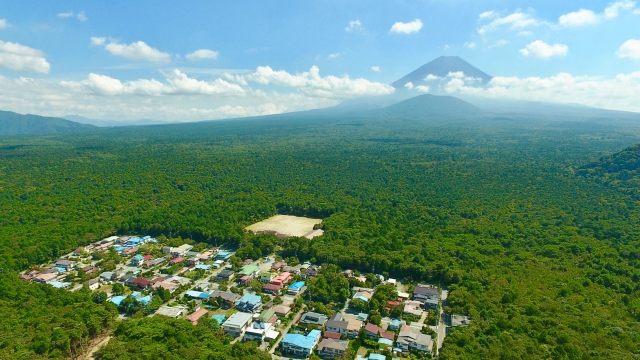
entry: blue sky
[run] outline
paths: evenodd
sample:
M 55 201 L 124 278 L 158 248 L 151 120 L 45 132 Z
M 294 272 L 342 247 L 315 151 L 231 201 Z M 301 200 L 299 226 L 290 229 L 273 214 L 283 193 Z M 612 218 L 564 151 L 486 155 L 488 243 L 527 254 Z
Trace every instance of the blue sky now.
M 393 91 L 386 85 L 440 55 L 457 55 L 496 78 L 488 89 L 473 89 L 461 80 L 444 84 L 448 92 L 497 97 L 502 96 L 545 101 L 572 102 L 613 109 L 640 111 L 640 30 L 640 7 L 633 1 L 497 1 L 454 0 L 388 1 L 274 1 L 196 2 L 134 1 L 89 2 L 73 1 L 43 2 L 33 5 L 12 1 L 0 1 L 0 109 L 57 116 L 76 114 L 94 118 L 130 120 L 140 118 L 187 121 L 294 111 L 333 105 L 347 98 L 387 94 Z

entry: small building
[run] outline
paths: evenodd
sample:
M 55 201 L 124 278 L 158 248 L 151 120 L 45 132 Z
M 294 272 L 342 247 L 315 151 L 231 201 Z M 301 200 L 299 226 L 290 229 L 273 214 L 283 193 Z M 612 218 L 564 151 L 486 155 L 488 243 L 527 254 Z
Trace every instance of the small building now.
M 185 259 L 182 257 L 177 257 L 175 258 L 170 261 L 170 265 L 175 265 L 180 263 L 184 261 Z
M 159 258 L 150 260 L 145 262 L 144 265 L 145 267 L 149 268 L 157 266 L 163 264 L 168 259 L 165 257 L 161 257 Z
M 212 265 L 203 264 L 200 264 L 195 266 L 195 268 L 198 270 L 202 270 L 207 271 L 211 269 Z
M 440 293 L 437 288 L 432 287 L 424 285 L 419 285 L 414 288 L 413 299 L 423 304 L 427 299 L 440 300 Z
M 216 269 L 221 267 L 224 262 L 223 260 L 215 260 L 213 265 L 214 269 L 215 267 Z
M 127 247 L 121 251 L 122 255 L 125 256 L 129 256 L 135 254 L 138 250 L 138 248 L 136 247 Z
M 333 339 L 340 340 L 342 336 L 341 334 L 336 332 L 326 330 L 323 334 L 323 338 L 329 339 Z
M 214 257 L 214 260 L 221 260 L 225 261 L 229 259 L 232 255 L 230 252 L 226 251 L 218 251 Z
M 224 331 L 234 337 L 241 336 L 245 329 L 247 325 L 251 323 L 253 317 L 252 313 L 238 312 L 232 315 L 227 319 L 223 325 Z
M 279 294 L 277 293 L 281 290 L 281 286 L 273 284 L 268 284 L 264 286 L 263 287 L 263 292 L 268 293 L 274 295 Z
M 149 289 L 151 285 L 151 281 L 145 278 L 139 277 L 133 281 L 133 286 L 143 290 Z
M 117 306 L 119 306 L 126 297 L 124 296 L 113 296 L 109 301 L 113 303 Z
M 111 283 L 113 279 L 114 273 L 112 272 L 106 271 L 108 272 L 104 272 L 99 275 L 99 279 L 104 283 Z
M 388 327 L 388 330 L 392 331 L 396 331 L 399 330 L 402 324 L 401 320 L 393 318 L 392 318 Z
M 235 306 L 242 311 L 254 313 L 262 304 L 262 300 L 260 296 L 253 294 L 245 294 L 241 299 L 236 302 Z
M 193 246 L 188 244 L 184 244 L 178 247 L 166 247 L 168 246 L 163 247 L 163 253 L 167 253 L 177 257 L 181 257 L 186 255 L 185 254 L 193 248 Z
M 395 337 L 395 334 L 391 332 L 386 331 L 378 326 L 372 323 L 367 323 L 365 327 L 365 335 L 370 338 L 377 340 L 380 338 L 384 338 L 389 339 L 393 341 Z
M 304 276 L 306 278 L 316 277 L 318 274 L 320 270 L 320 266 L 316 265 L 310 265 L 306 270 Z
M 70 285 L 70 283 L 61 282 L 57 281 L 54 281 L 47 283 L 57 289 L 65 289 L 69 287 Z
M 273 309 L 276 315 L 280 316 L 284 316 L 288 315 L 291 310 L 292 309 L 288 306 L 282 305 L 276 305 L 278 306 L 274 306 Z
M 305 284 L 304 282 L 300 281 L 299 281 L 290 285 L 287 290 L 287 293 L 291 295 L 296 295 L 300 293 Z
M 167 279 L 157 282 L 156 282 L 152 285 L 151 286 L 153 290 L 158 290 L 156 289 L 162 288 L 170 293 L 172 293 L 176 291 L 180 286 L 180 284 L 169 279 Z
M 181 306 L 177 306 L 173 307 L 166 305 L 162 305 L 155 313 L 156 315 L 160 315 L 172 318 L 176 318 L 180 317 L 183 313 L 187 312 L 187 307 Z
M 421 317 L 423 312 L 422 308 L 422 304 L 420 302 L 416 301 L 406 300 L 405 303 L 403 313 L 409 315 L 415 316 L 417 317 Z
M 277 276 L 273 279 L 271 280 L 271 284 L 282 286 L 286 285 L 288 282 L 292 280 L 292 277 L 290 273 L 286 272 L 283 272 Z
M 131 260 L 131 264 L 134 266 L 138 266 L 142 265 L 144 257 L 144 256 L 140 254 L 136 254 Z
M 69 260 L 64 259 L 60 259 L 56 261 L 55 266 L 56 267 L 65 268 L 63 269 L 69 270 L 75 268 L 76 264 L 76 262 Z
M 352 299 L 356 299 L 361 300 L 367 302 L 371 300 L 375 291 L 374 289 L 368 288 L 357 287 L 353 287 L 352 289 L 355 293 Z
M 243 265 L 248 265 L 253 263 L 253 260 L 251 259 L 246 259 L 243 261 Z
M 215 280 L 218 281 L 230 281 L 235 277 L 235 273 L 231 270 L 222 270 L 216 275 Z
M 283 268 L 287 265 L 286 262 L 282 261 L 279 261 L 272 264 L 271 269 L 271 271 L 277 272 L 282 271 Z
M 49 283 L 56 280 L 58 275 L 56 274 L 58 273 L 44 273 L 37 275 L 34 279 L 34 281 L 41 283 Z
M 319 353 L 322 357 L 329 358 L 341 358 L 344 354 L 348 348 L 349 343 L 346 341 L 328 338 L 324 338 L 318 345 L 317 349 Z
M 89 289 L 93 291 L 94 290 L 98 289 L 100 285 L 100 282 L 98 278 L 93 278 L 95 279 L 91 279 L 84 282 L 84 285 L 87 285 Z
M 306 336 L 299 334 L 286 334 L 282 340 L 281 344 L 281 348 L 283 353 L 291 353 L 295 355 L 300 356 L 309 357 L 313 350 L 318 343 L 321 336 L 320 330 L 312 330 Z
M 234 293 L 218 290 L 213 290 L 210 294 L 210 298 L 216 299 L 220 297 L 223 301 L 223 306 L 229 308 L 235 306 L 235 303 L 242 297 L 239 295 Z
M 91 274 L 95 273 L 99 271 L 99 268 L 94 266 L 93 266 L 89 265 L 91 266 L 86 266 L 81 269 L 85 274 Z
M 276 274 L 271 272 L 261 272 L 260 275 L 260 280 L 265 283 L 269 283 L 269 282 L 276 277 Z
M 185 296 L 195 299 L 205 300 L 210 298 L 210 294 L 206 292 L 205 292 L 190 290 L 185 293 Z
M 267 322 L 255 321 L 250 325 L 246 328 L 244 336 L 244 341 L 255 341 L 259 343 L 263 342 L 267 333 L 271 328 L 271 324 Z
M 73 254 L 77 256 L 82 255 L 82 254 L 85 250 L 85 248 L 81 246 L 80 246 L 74 250 L 73 253 Z
M 324 326 L 327 321 L 328 321 L 328 317 L 326 315 L 314 312 L 308 312 L 303 314 L 299 322 L 301 324 L 311 324 L 316 325 L 320 327 Z
M 208 313 L 208 312 L 206 309 L 202 308 L 189 315 L 185 318 L 186 320 L 191 321 L 194 326 L 197 325 L 199 318 L 200 318 Z

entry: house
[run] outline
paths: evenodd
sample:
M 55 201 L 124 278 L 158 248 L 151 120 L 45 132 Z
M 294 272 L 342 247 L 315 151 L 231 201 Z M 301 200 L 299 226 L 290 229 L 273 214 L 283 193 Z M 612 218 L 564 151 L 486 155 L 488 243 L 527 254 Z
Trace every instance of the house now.
M 113 296 L 109 301 L 113 303 L 117 306 L 119 306 L 126 297 L 124 296 Z
M 85 266 L 87 267 L 83 267 L 82 270 L 85 274 L 91 274 L 95 273 L 99 271 L 99 268 L 94 266 Z
M 69 287 L 70 285 L 70 283 L 65 283 L 57 281 L 54 281 L 47 283 L 55 288 L 60 289 L 64 289 Z
M 124 256 L 128 256 L 133 254 L 137 252 L 138 250 L 138 248 L 136 247 L 127 247 L 121 251 L 121 254 Z
M 205 300 L 210 298 L 210 294 L 206 292 L 205 292 L 190 290 L 185 293 L 185 297 L 186 296 L 190 298 Z
M 111 283 L 113 278 L 114 273 L 112 272 L 107 272 L 104 272 L 99 275 L 99 279 L 104 283 Z
M 134 286 L 140 289 L 144 290 L 148 289 L 151 285 L 151 281 L 145 278 L 139 277 L 133 281 L 133 286 Z
M 254 312 L 262 305 L 262 301 L 260 296 L 253 294 L 245 294 L 242 298 L 235 303 L 236 308 L 240 309 L 241 311 L 250 312 Z
M 165 253 L 173 255 L 177 257 L 181 257 L 185 255 L 188 251 L 190 251 L 193 247 L 192 245 L 184 244 L 178 247 L 166 247 L 168 246 L 163 247 L 163 253 Z
M 388 330 L 392 331 L 396 331 L 399 330 L 402 324 L 401 320 L 393 318 L 393 320 L 392 318 L 388 327 Z
M 276 277 L 276 274 L 271 272 L 261 272 L 260 275 L 260 280 L 265 283 L 267 283 L 271 282 L 272 279 Z
M 45 273 L 37 275 L 34 279 L 35 281 L 41 283 L 49 283 L 56 280 L 57 276 L 57 273 Z
M 169 279 L 166 279 L 161 281 L 153 283 L 151 286 L 153 290 L 158 290 L 156 289 L 162 288 L 165 290 L 169 291 L 171 293 L 175 292 L 180 286 L 180 284 L 173 281 Z
M 351 319 L 347 321 L 347 329 L 346 336 L 349 338 L 358 338 L 359 334 L 360 331 L 363 325 L 363 322 L 359 320 L 353 319 Z
M 283 272 L 277 276 L 273 279 L 271 280 L 271 284 L 282 286 L 286 285 L 292 278 L 291 274 L 287 272 Z
M 378 326 L 372 323 L 367 323 L 365 327 L 365 335 L 370 338 L 377 340 L 380 338 L 384 338 L 389 339 L 393 341 L 395 337 L 395 334 L 391 332 L 386 331 Z
M 82 254 L 85 250 L 85 248 L 81 246 L 77 248 L 73 251 L 73 254 L 77 256 L 82 255 Z
M 98 278 L 93 278 L 95 279 L 91 279 L 84 282 L 84 285 L 87 285 L 89 289 L 93 291 L 94 290 L 98 289 L 100 285 L 100 282 Z
M 281 348 L 283 353 L 291 353 L 295 355 L 300 356 L 308 357 L 312 353 L 320 338 L 321 334 L 320 330 L 312 330 L 306 336 L 299 334 L 286 334 L 283 338 L 281 342 Z
M 251 323 L 253 317 L 252 313 L 238 312 L 232 315 L 224 322 L 223 327 L 224 331 L 229 334 L 235 337 L 242 335 L 246 326 Z
M 175 265 L 180 263 L 184 261 L 185 260 L 184 258 L 179 256 L 175 258 L 170 261 L 170 265 Z
M 304 282 L 300 281 L 299 281 L 290 285 L 287 291 L 288 294 L 292 295 L 296 295 L 300 293 L 305 284 Z
M 318 274 L 320 270 L 320 266 L 316 265 L 310 265 L 305 272 L 304 276 L 305 278 L 316 277 Z
M 319 353 L 322 357 L 329 358 L 339 358 L 343 356 L 348 347 L 348 341 L 338 340 L 337 339 L 325 338 L 318 345 L 317 349 Z
M 243 265 L 248 265 L 253 263 L 253 260 L 251 259 L 246 259 L 243 261 Z
M 414 288 L 413 299 L 421 303 L 425 303 L 426 299 L 440 300 L 440 293 L 436 288 L 423 285 L 419 285 Z
M 423 312 L 421 303 L 417 301 L 407 300 L 405 303 L 403 313 L 408 315 L 412 315 L 417 317 L 421 317 Z
M 353 290 L 355 294 L 354 293 L 353 299 L 356 299 L 361 300 L 366 302 L 370 301 L 374 294 L 375 290 L 370 288 L 354 287 L 351 289 Z
M 274 306 L 273 309 L 276 315 L 281 316 L 286 316 L 291 310 L 292 309 L 288 306 L 280 305 L 276 305 L 278 306 Z
M 263 311 L 262 312 L 256 319 L 256 321 L 263 322 L 270 322 L 271 320 L 275 315 L 275 311 L 272 309 L 268 309 Z
M 200 259 L 196 256 L 195 256 L 186 260 L 186 265 L 190 267 L 193 267 L 199 264 L 200 263 Z
M 272 324 L 267 322 L 255 321 L 250 325 L 246 328 L 244 336 L 244 341 L 255 341 L 259 343 L 263 342 L 267 333 L 271 328 Z
M 398 336 L 396 343 L 396 347 L 404 351 L 416 350 L 423 352 L 428 352 L 432 351 L 432 343 L 431 336 L 429 335 L 418 333 L 411 331 L 401 331 Z
M 241 268 L 239 272 L 239 276 L 246 276 L 251 278 L 249 279 L 252 279 L 259 274 L 260 274 L 260 268 L 256 265 L 248 264 L 250 265 L 245 265 Z
M 63 268 L 67 270 L 75 268 L 76 264 L 74 261 L 64 259 L 60 259 L 56 261 L 55 266 L 56 267 L 58 267 Z
M 186 320 L 191 321 L 194 326 L 197 325 L 199 318 L 207 314 L 208 311 L 204 308 L 202 308 L 189 315 L 185 318 Z
M 347 278 L 349 278 L 353 276 L 353 271 L 351 270 L 346 270 L 342 272 L 342 275 Z
M 248 284 L 253 278 L 249 276 L 245 275 L 241 275 L 238 279 L 238 283 L 242 285 L 248 285 Z
M 456 314 L 452 314 L 450 320 L 451 327 L 466 326 L 471 322 L 471 318 L 467 316 Z
M 187 307 L 180 306 L 170 307 L 172 306 L 162 305 L 155 313 L 155 315 L 160 315 L 172 318 L 178 318 L 184 313 L 188 311 Z
M 237 294 L 229 292 L 217 290 L 213 290 L 210 294 L 210 298 L 215 298 L 213 299 L 221 298 L 223 301 L 224 306 L 229 308 L 234 306 L 237 301 L 241 298 L 241 296 Z
M 184 253 L 183 257 L 188 258 L 198 257 L 200 254 L 199 252 L 193 251 L 188 251 Z
M 329 339 L 333 339 L 340 340 L 342 336 L 340 333 L 329 331 L 328 330 L 323 333 L 323 338 Z
M 135 274 L 131 273 L 132 274 L 126 274 L 120 278 L 119 282 L 121 282 L 128 286 L 134 286 L 134 282 L 137 277 Z
M 274 295 L 279 294 L 277 293 L 281 290 L 281 286 L 272 284 L 268 284 L 264 286 L 263 287 L 263 292 L 268 293 Z
M 195 264 L 195 269 L 200 270 L 202 270 L 207 271 L 211 269 L 212 265 L 200 264 L 196 265 Z
M 283 272 L 288 272 L 291 274 L 296 275 L 300 275 L 301 273 L 301 267 L 299 266 L 291 267 L 293 266 L 284 266 L 282 269 Z
M 134 266 L 138 266 L 142 265 L 144 257 L 144 256 L 140 254 L 136 254 L 131 260 L 131 264 Z
M 216 275 L 215 280 L 218 281 L 230 281 L 234 278 L 235 274 L 232 270 L 222 270 Z
M 271 271 L 277 272 L 282 271 L 283 268 L 287 265 L 286 262 L 282 261 L 279 261 L 272 264 L 271 269 Z
M 319 327 L 323 327 L 328 320 L 328 318 L 326 315 L 313 312 L 308 312 L 304 314 L 303 315 L 298 323 L 303 324 L 311 324 L 316 325 Z
M 219 260 L 215 260 L 213 265 L 214 269 L 215 267 L 216 269 L 221 267 L 224 262 L 225 261 Z
M 226 251 L 220 251 L 214 256 L 214 260 L 221 260 L 225 261 L 229 259 L 232 255 L 230 252 Z

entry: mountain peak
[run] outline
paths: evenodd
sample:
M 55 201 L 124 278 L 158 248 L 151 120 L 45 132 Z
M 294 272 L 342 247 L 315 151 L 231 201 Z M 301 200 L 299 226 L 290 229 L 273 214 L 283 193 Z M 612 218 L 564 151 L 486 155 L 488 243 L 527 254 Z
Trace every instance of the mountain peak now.
M 407 75 L 391 84 L 395 89 L 404 89 L 406 84 L 410 82 L 415 86 L 422 85 L 429 85 L 429 81 L 424 79 L 429 75 L 433 75 L 440 78 L 445 77 L 450 73 L 463 72 L 465 76 L 481 79 L 481 85 L 488 83 L 492 78 L 491 76 L 478 69 L 461 58 L 457 56 L 441 56 L 415 70 Z

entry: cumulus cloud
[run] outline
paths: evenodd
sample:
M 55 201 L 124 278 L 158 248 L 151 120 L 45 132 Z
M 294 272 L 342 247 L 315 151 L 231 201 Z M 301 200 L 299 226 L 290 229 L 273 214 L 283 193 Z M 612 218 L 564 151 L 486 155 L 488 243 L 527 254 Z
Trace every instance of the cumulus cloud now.
M 609 4 L 602 13 L 595 13 L 594 11 L 586 9 L 581 9 L 577 11 L 568 13 L 560 16 L 558 20 L 558 25 L 569 27 L 576 27 L 597 24 L 604 21 L 613 19 L 619 16 L 621 11 L 628 11 L 635 8 L 635 1 L 627 0 L 621 0 Z M 639 10 L 635 9 L 634 13 Z
M 424 79 L 426 81 L 430 81 L 437 80 L 440 78 L 437 76 L 432 74 L 428 74 Z
M 356 20 L 349 21 L 349 23 L 347 27 L 344 29 L 347 31 L 362 30 L 363 28 L 361 23 L 360 20 L 356 19 Z
M 640 60 L 640 40 L 636 39 L 630 39 L 621 45 L 617 53 L 619 57 L 624 58 L 631 58 L 636 60 Z
M 39 50 L 23 45 L 16 43 L 0 41 L 0 66 L 14 71 L 23 72 L 33 72 L 47 74 L 50 70 L 50 65 L 44 57 L 43 53 Z
M 58 17 L 63 18 L 69 18 L 74 16 L 74 12 L 72 11 L 68 11 L 70 12 L 58 13 L 57 15 Z
M 485 12 L 484 12 L 479 15 L 479 19 L 481 20 L 486 19 L 493 18 L 499 15 L 494 11 L 487 11 Z
M 429 86 L 421 85 L 417 86 L 415 88 L 417 91 L 426 93 L 429 92 L 430 88 Z
M 219 54 L 218 52 L 207 49 L 201 49 L 186 55 L 186 58 L 193 61 L 207 59 L 217 59 L 217 58 Z
M 107 44 L 106 42 L 106 38 L 102 37 L 91 37 L 91 45 L 98 46 L 105 45 L 105 50 L 115 56 L 120 56 L 134 60 L 144 60 L 154 62 L 169 62 L 171 59 L 171 55 L 167 53 L 158 50 L 149 46 L 145 43 L 141 41 L 134 42 L 130 44 L 121 44 L 111 38 Z
M 87 21 L 88 19 L 85 14 L 84 11 L 82 11 L 76 15 L 77 19 L 83 22 Z
M 576 76 L 566 73 L 561 73 L 557 75 L 545 78 L 535 77 L 522 78 L 516 77 L 494 77 L 486 87 L 478 87 L 471 85 L 464 79 L 455 78 L 449 79 L 445 90 L 448 92 L 492 98 L 506 98 L 531 101 L 570 103 L 576 103 L 594 107 L 618 110 L 640 112 L 640 104 L 637 100 L 637 95 L 640 91 L 640 71 L 627 74 L 620 74 L 613 78 L 606 78 L 583 76 Z
M 483 35 L 489 32 L 495 31 L 502 27 L 506 27 L 511 30 L 518 30 L 523 29 L 529 27 L 533 27 L 540 26 L 543 22 L 534 18 L 529 14 L 518 11 L 503 17 L 496 17 L 489 23 L 481 27 L 477 30 L 479 34 Z
M 378 72 L 381 72 L 381 68 L 378 66 L 372 66 L 371 69 L 372 71 L 380 73 Z
M 6 20 L 7 19 L 0 19 L 0 29 L 2 29 L 6 28 L 10 26 Z
M 361 96 L 387 95 L 393 92 L 394 88 L 389 85 L 370 81 L 362 78 L 358 79 L 352 79 L 347 75 L 340 77 L 330 75 L 325 77 L 320 76 L 318 66 L 313 66 L 309 71 L 294 75 L 282 70 L 274 71 L 270 66 L 259 66 L 255 72 L 243 75 L 237 75 L 233 76 L 234 80 L 242 84 L 248 81 L 264 85 L 272 84 L 278 86 L 295 88 L 307 95 L 330 98 L 347 98 Z
M 403 86 L 406 88 L 410 90 L 414 88 L 414 84 L 412 82 L 408 82 Z
M 475 49 L 476 47 L 476 43 L 474 42 L 467 43 L 469 42 L 465 43 L 464 43 L 463 47 L 470 49 Z
M 401 22 L 397 22 L 390 28 L 390 33 L 410 34 L 415 32 L 419 32 L 423 25 L 420 19 L 413 20 L 415 21 L 405 23 Z
M 333 59 L 339 57 L 340 53 L 333 53 L 329 55 L 328 54 L 328 59 Z
M 541 40 L 537 40 L 527 45 L 519 52 L 524 56 L 531 56 L 545 59 L 550 58 L 556 56 L 565 56 L 568 52 L 568 46 L 563 44 L 558 44 L 550 45 Z

